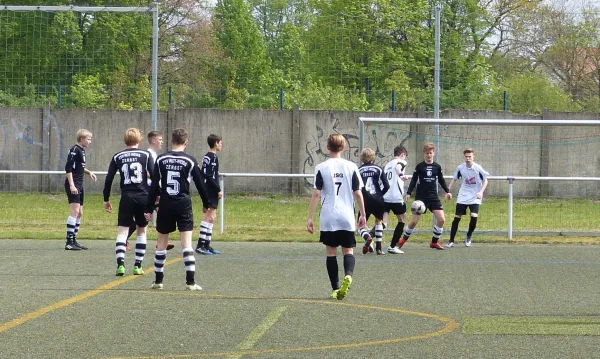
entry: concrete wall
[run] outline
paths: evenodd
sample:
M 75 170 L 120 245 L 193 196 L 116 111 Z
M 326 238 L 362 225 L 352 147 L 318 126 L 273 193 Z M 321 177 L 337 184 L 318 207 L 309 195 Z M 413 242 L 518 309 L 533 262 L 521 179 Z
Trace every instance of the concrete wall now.
M 194 109 L 159 112 L 158 129 L 164 132 L 165 148 L 169 147 L 170 133 L 174 128 L 183 127 L 190 131 L 190 143 L 186 151 L 200 160 L 207 151 L 206 138 L 211 132 L 223 136 L 223 150 L 219 155 L 222 173 L 313 173 L 315 166 L 327 158 L 326 141 L 329 134 L 340 133 L 347 139 L 347 148 L 343 157 L 358 163 L 360 151 L 358 117 L 397 117 L 430 118 L 432 113 L 364 113 L 344 111 L 301 111 L 296 108 L 291 111 Z M 476 160 L 494 176 L 579 176 L 600 177 L 600 128 L 593 127 L 507 126 L 441 126 L 437 155 L 446 175 L 451 175 L 458 164 L 463 162 L 462 150 L 469 146 L 475 150 Z M 123 148 L 123 132 L 130 127 L 139 127 L 145 134 L 151 130 L 151 112 L 87 110 L 24 109 L 1 108 L 0 113 L 0 168 L 16 170 L 63 170 L 67 151 L 76 141 L 77 129 L 86 128 L 94 133 L 93 141 L 87 152 L 88 169 L 105 172 L 113 154 Z M 434 141 L 433 125 L 373 125 L 366 128 L 365 143 L 376 151 L 377 164 L 383 165 L 392 158 L 393 147 L 402 143 L 409 151 L 409 173 L 422 158 L 422 144 Z M 582 183 L 530 181 L 515 183 L 515 195 L 521 197 L 598 197 L 600 184 L 593 182 Z M 308 194 L 312 186 L 312 180 L 297 179 L 231 178 L 226 180 L 226 192 Z M 42 176 L 0 175 L 0 189 L 4 191 L 27 191 L 62 190 L 64 175 Z M 518 116 L 504 112 L 446 111 L 441 118 L 536 119 L 599 119 L 597 114 L 562 114 L 545 113 L 541 116 Z M 488 191 L 489 195 L 503 196 L 507 194 L 507 183 L 491 181 Z M 86 190 L 94 192 L 102 191 L 104 177 L 95 184 L 86 183 Z

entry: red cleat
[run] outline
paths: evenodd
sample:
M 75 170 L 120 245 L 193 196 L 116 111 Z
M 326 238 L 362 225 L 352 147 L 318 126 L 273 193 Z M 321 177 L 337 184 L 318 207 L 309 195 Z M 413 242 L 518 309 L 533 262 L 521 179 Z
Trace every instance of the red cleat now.
M 431 242 L 430 244 L 430 248 L 435 249 L 441 250 L 445 250 L 446 249 L 437 242 Z
M 169 241 L 166 248 L 168 250 L 170 250 L 174 248 L 174 244 L 173 243 Z M 155 248 L 158 248 L 158 243 L 156 243 Z
M 398 248 L 402 248 L 402 246 L 408 241 L 404 238 L 401 238 L 397 246 Z

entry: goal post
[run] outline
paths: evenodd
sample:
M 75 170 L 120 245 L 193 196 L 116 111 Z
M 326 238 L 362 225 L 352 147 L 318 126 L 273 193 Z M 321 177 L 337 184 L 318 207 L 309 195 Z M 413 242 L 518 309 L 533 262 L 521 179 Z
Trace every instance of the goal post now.
M 446 178 L 450 179 L 457 166 L 464 162 L 463 150 L 471 147 L 475 152 L 475 161 L 483 166 L 491 174 L 486 196 L 489 202 L 506 201 L 506 216 L 503 220 L 503 229 L 497 223 L 487 230 L 506 233 L 510 240 L 514 235 L 566 235 L 573 234 L 600 235 L 600 227 L 592 218 L 584 219 L 600 197 L 600 170 L 597 165 L 600 161 L 600 120 L 576 119 L 450 119 L 412 118 L 379 118 L 359 117 L 358 127 L 360 148 L 371 147 L 381 154 L 380 166 L 390 158 L 394 147 L 387 143 L 404 145 L 409 150 L 409 175 L 417 163 L 422 161 L 422 145 L 427 142 L 436 144 L 436 160 L 442 167 Z M 545 227 L 548 221 L 558 221 L 564 229 L 547 231 Z M 445 207 L 447 222 L 454 216 L 454 202 L 449 202 Z M 485 200 L 480 221 L 485 223 Z

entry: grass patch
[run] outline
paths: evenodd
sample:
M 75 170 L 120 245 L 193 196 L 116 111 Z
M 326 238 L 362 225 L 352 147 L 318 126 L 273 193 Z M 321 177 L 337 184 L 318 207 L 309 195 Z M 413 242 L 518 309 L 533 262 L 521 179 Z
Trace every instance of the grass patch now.
M 577 317 L 573 318 L 556 316 L 558 317 L 480 317 L 476 318 L 470 317 L 463 319 L 463 332 L 467 334 L 482 335 L 575 335 L 600 336 L 600 317 Z
M 318 242 L 318 234 L 310 235 L 305 227 L 309 198 L 272 195 L 243 194 L 239 195 L 228 195 L 225 202 L 224 233 L 220 235 L 218 218 L 213 235 L 214 240 L 231 241 L 285 241 Z M 0 198 L 0 238 L 64 239 L 68 207 L 66 194 L 1 193 Z M 598 204 L 591 200 L 518 200 L 514 207 L 514 231 L 565 232 L 600 232 L 600 223 L 598 219 Z M 81 239 L 114 239 L 116 234 L 117 208 L 110 214 L 104 212 L 102 194 L 86 194 L 84 215 L 80 235 Z M 506 198 L 487 198 L 481 209 L 477 229 L 481 233 L 475 237 L 478 242 L 508 242 L 506 235 L 482 235 L 487 231 L 506 231 L 508 220 Z M 592 244 L 600 243 L 600 237 L 580 236 L 537 235 L 533 236 L 515 236 L 514 243 L 569 243 Z M 422 230 L 411 237 L 411 241 L 429 241 L 432 219 L 429 213 L 424 215 L 417 229 Z M 447 218 L 443 240 L 446 240 L 454 211 L 455 202 L 444 202 Z M 196 195 L 193 200 L 196 228 L 203 217 L 200 198 Z M 466 217 L 460 224 L 458 240 L 462 240 L 469 223 Z M 149 229 L 149 239 L 156 239 L 156 231 Z M 391 217 L 390 230 L 396 225 L 395 216 Z M 386 231 L 384 241 L 389 241 L 391 231 Z M 113 196 L 112 203 L 118 206 L 118 197 Z M 318 227 L 318 215 L 315 220 Z

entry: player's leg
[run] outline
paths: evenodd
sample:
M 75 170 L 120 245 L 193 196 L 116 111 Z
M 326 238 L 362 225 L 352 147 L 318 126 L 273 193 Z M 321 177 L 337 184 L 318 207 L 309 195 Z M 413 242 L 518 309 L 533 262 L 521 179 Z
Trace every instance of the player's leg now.
M 125 273 L 125 267 L 126 245 L 127 234 L 130 226 L 121 224 L 124 222 L 121 222 L 118 227 L 118 231 L 115 243 L 115 253 L 117 265 L 116 276 L 123 276 Z
M 147 228 L 148 222 L 144 216 L 145 206 L 145 198 L 137 198 L 135 205 L 135 220 L 137 236 L 136 240 L 135 251 L 135 261 L 134 266 L 132 270 L 134 275 L 140 275 L 144 273 L 142 267 L 142 263 L 145 256 L 147 245 Z
M 409 239 L 420 219 L 421 215 L 416 214 L 412 214 L 409 223 L 407 224 L 403 234 L 398 244 L 398 248 L 402 248 L 403 246 Z
M 77 219 L 79 212 L 80 207 L 79 200 L 76 195 L 70 195 L 70 192 L 68 192 L 69 204 L 69 215 L 67 219 L 66 226 L 66 239 L 65 250 L 81 250 L 81 248 L 72 244 L 75 237 L 74 233 Z
M 155 280 L 151 288 L 154 289 L 163 289 L 164 267 L 166 261 L 167 251 L 167 245 L 169 241 L 169 233 L 175 231 L 177 222 L 175 217 L 176 211 L 168 207 L 166 210 L 159 211 L 156 229 L 158 233 L 157 248 L 155 252 L 154 262 Z
M 473 205 L 469 205 L 470 215 L 470 220 L 467 235 L 465 242 L 465 246 L 470 247 L 472 242 L 471 238 L 474 231 L 476 227 L 478 218 L 479 204 L 471 204 Z
M 430 248 L 441 250 L 445 248 L 439 244 L 439 239 L 443 231 L 443 227 L 445 220 L 445 216 L 444 212 L 442 208 L 437 208 L 433 209 L 432 207 L 432 213 L 435 219 L 432 231 L 432 240 L 430 244 Z M 441 207 L 441 203 L 440 206 Z
M 343 259 L 344 273 L 344 278 L 341 284 L 337 293 L 337 299 L 340 300 L 344 299 L 347 295 L 352 282 L 352 278 L 355 267 L 355 258 L 353 254 L 353 249 L 356 245 L 354 236 L 352 232 L 348 231 L 339 231 L 335 233 L 338 237 L 342 248 Z
M 219 254 L 221 252 L 211 247 L 212 234 L 214 223 L 216 219 L 216 208 L 209 207 L 207 208 L 202 221 L 200 225 L 200 230 L 198 242 L 196 248 L 196 253 L 202 254 L 204 255 Z
M 448 243 L 445 247 L 450 248 L 454 246 L 455 237 L 457 233 L 459 225 L 460 220 L 461 222 L 461 217 L 466 214 L 466 206 L 463 204 L 458 203 L 456 204 L 455 215 L 453 221 L 451 225 L 450 238 Z
M 404 252 L 397 247 L 403 232 L 406 218 L 406 205 L 403 203 L 394 203 L 389 205 L 389 209 L 391 209 L 396 216 L 398 220 L 398 222 L 395 228 L 390 245 L 388 248 L 388 253 L 397 254 L 401 254 Z
M 331 298 L 337 299 L 337 295 L 339 288 L 339 277 L 337 257 L 337 246 L 332 246 L 330 240 L 332 240 L 333 232 L 321 232 L 321 237 L 320 241 L 326 245 L 326 267 L 328 275 L 332 289 Z
M 129 251 L 130 249 L 129 243 L 129 239 L 133 234 L 133 233 L 137 231 L 137 225 L 134 223 L 136 222 L 132 222 L 129 227 L 127 235 L 126 244 L 126 250 Z
M 181 213 L 177 221 L 177 226 L 180 233 L 180 239 L 186 275 L 186 290 L 197 291 L 202 290 L 202 287 L 195 283 L 195 263 L 194 250 L 192 246 L 192 238 L 194 226 L 193 217 L 193 213 L 190 202 L 189 208 Z
M 89 248 L 77 242 L 77 236 L 78 232 L 81 222 L 84 208 L 83 201 L 83 194 L 82 192 L 80 199 L 81 197 L 81 201 L 78 214 L 76 218 L 76 224 L 74 229 L 73 244 L 83 250 L 87 250 Z
M 368 227 L 365 224 L 365 227 L 359 228 L 359 234 L 364 241 L 362 252 L 364 254 L 371 252 L 373 252 L 372 243 L 373 239 L 373 235 L 369 231 Z M 371 197 L 367 195 L 364 199 L 365 213 L 365 218 L 367 221 L 373 212 L 373 204 L 371 200 Z M 360 214 L 357 215 L 360 216 Z

